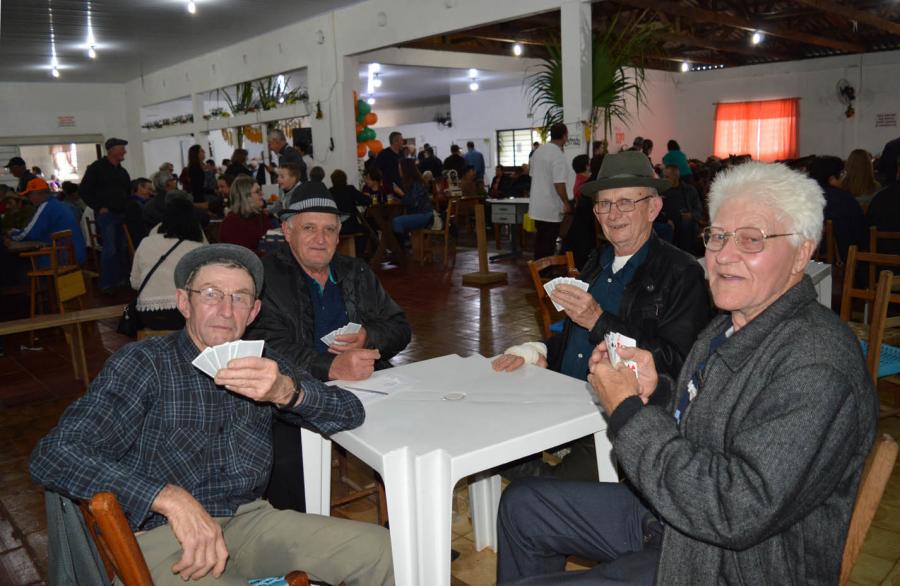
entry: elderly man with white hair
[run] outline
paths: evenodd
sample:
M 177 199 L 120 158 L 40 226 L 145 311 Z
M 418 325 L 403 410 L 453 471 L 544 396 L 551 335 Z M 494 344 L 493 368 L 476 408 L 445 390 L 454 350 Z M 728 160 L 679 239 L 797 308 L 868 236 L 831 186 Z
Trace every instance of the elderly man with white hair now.
M 713 302 L 726 313 L 713 320 L 696 341 L 677 379 L 657 373 L 652 354 L 642 349 L 621 349 L 620 356 L 637 362 L 637 375 L 623 366 L 612 368 L 603 343 L 592 354 L 589 380 L 608 419 L 614 455 L 629 484 L 593 484 L 534 479 L 513 483 L 502 498 L 499 525 L 498 583 L 561 584 L 587 579 L 593 584 L 801 584 L 837 584 L 842 553 L 864 463 L 875 436 L 878 402 L 857 339 L 832 311 L 818 303 L 816 291 L 804 271 L 820 236 L 825 201 L 816 182 L 782 165 L 748 163 L 719 176 L 710 190 L 711 225 L 703 233 Z M 563 573 L 567 553 L 600 561 L 587 575 Z

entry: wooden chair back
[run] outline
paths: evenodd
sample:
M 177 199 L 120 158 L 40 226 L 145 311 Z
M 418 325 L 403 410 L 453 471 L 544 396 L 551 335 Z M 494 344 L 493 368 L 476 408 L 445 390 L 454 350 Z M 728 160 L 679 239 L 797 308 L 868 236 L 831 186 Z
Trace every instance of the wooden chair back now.
M 823 226 L 823 234 L 818 249 L 814 255 L 814 259 L 828 264 L 834 266 L 841 263 L 837 250 L 836 241 L 834 235 L 833 220 L 826 220 Z
M 86 217 L 84 220 L 87 231 L 87 245 L 90 250 L 90 255 L 93 262 L 92 267 L 95 271 L 99 271 L 100 265 L 98 252 L 101 248 L 97 231 L 96 220 L 93 218 Z
M 451 227 L 457 223 L 460 202 L 459 198 L 450 198 L 447 203 L 444 223 L 442 229 L 438 231 L 432 230 L 430 234 L 438 235 L 443 238 L 443 261 L 445 265 L 448 263 L 449 256 L 449 245 L 451 238 Z
M 862 300 L 869 304 L 875 301 L 875 287 L 857 288 L 854 279 L 858 263 L 868 263 L 872 266 L 881 267 L 896 267 L 900 273 L 900 255 L 891 255 L 862 252 L 858 251 L 857 246 L 852 244 L 848 251 L 842 294 L 840 316 L 842 320 L 849 323 L 851 320 L 854 300 Z M 889 303 L 900 303 L 900 294 L 890 294 Z
M 109 492 L 96 493 L 89 501 L 80 502 L 80 508 L 90 533 L 99 552 L 110 580 L 117 577 L 127 586 L 153 586 L 152 578 L 136 539 L 113 493 Z
M 543 286 L 545 282 L 540 273 L 547 268 L 556 266 L 561 267 L 566 267 L 567 276 L 575 276 L 577 273 L 572 252 L 568 251 L 564 255 L 552 256 L 528 261 L 528 266 L 537 295 L 541 317 L 543 338 L 548 338 L 550 334 L 550 327 L 552 323 L 555 309 Z
M 896 250 L 900 250 L 900 232 L 892 231 L 879 231 L 876 227 L 872 226 L 869 230 L 869 243 L 868 252 L 878 254 L 896 254 Z M 875 289 L 878 268 L 874 264 L 870 264 L 868 276 L 869 280 L 869 289 Z M 885 241 L 890 241 L 895 245 L 886 247 L 884 245 Z M 881 252 L 879 252 L 879 243 L 882 243 Z
M 107 574 L 111 580 L 118 577 L 125 586 L 154 586 L 151 575 L 138 543 L 114 494 L 110 492 L 102 492 L 94 495 L 90 500 L 79 505 L 89 531 L 103 561 Z M 299 571 L 292 571 L 284 577 L 289 586 L 309 586 L 309 580 L 306 573 Z
M 131 234 L 130 230 L 127 225 L 128 224 L 123 223 L 122 226 L 129 254 L 129 258 L 133 260 L 135 254 L 135 250 L 134 241 Z
M 839 585 L 844 586 L 848 583 L 851 573 L 891 475 L 897 457 L 898 447 L 896 442 L 889 434 L 877 439 L 866 461 L 852 515 L 844 550 Z
M 47 275 L 57 275 L 76 270 L 79 268 L 78 262 L 75 253 L 72 230 L 67 230 L 52 232 L 50 245 L 35 251 L 21 254 L 20 256 L 30 258 L 33 272 L 40 272 Z M 38 262 L 43 256 L 50 261 L 50 267 L 39 267 Z

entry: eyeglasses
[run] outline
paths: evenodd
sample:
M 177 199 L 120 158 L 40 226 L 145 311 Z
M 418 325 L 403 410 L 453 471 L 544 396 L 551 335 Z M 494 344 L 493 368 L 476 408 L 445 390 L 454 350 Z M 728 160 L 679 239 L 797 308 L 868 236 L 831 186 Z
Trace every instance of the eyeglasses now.
M 208 287 L 201 290 L 189 289 L 185 289 L 187 291 L 198 294 L 200 300 L 203 304 L 211 306 L 218 305 L 223 302 L 227 294 L 219 289 L 211 287 Z M 248 309 L 252 308 L 255 301 L 255 296 L 245 292 L 235 292 L 230 294 L 231 300 L 233 305 L 241 308 Z
M 615 202 L 604 200 L 599 200 L 594 203 L 594 207 L 597 212 L 601 214 L 605 214 L 610 212 L 614 203 L 619 212 L 628 212 L 633 211 L 638 203 L 655 196 L 649 195 L 636 200 L 626 199 L 621 199 Z
M 708 227 L 703 230 L 702 236 L 705 247 L 709 250 L 715 252 L 722 250 L 727 240 L 731 238 L 738 250 L 748 253 L 755 253 L 762 252 L 766 239 L 795 235 L 790 233 L 766 235 L 763 230 L 752 227 L 746 227 L 738 228 L 731 233 L 720 228 Z

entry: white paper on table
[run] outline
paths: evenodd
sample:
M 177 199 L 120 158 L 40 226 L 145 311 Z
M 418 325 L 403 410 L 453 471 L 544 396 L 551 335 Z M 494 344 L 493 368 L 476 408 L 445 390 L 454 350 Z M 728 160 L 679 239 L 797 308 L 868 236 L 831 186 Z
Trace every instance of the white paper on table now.
M 360 391 L 374 394 L 385 395 L 389 395 L 399 389 L 410 385 L 411 381 L 397 375 L 387 375 L 377 376 L 377 375 L 361 381 L 351 381 L 347 382 L 337 381 L 336 384 L 342 388 L 354 391 Z

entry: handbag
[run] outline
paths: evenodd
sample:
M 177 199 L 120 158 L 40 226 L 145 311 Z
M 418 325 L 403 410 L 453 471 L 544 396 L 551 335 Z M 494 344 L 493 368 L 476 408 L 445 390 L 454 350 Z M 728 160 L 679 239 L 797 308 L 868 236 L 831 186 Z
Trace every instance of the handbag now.
M 137 300 L 155 271 L 165 260 L 183 241 L 183 239 L 179 239 L 157 262 L 148 273 L 142 282 L 135 299 L 125 306 L 117 327 L 117 332 L 124 335 L 132 338 L 136 338 L 138 332 L 142 327 L 138 310 L 136 306 Z

